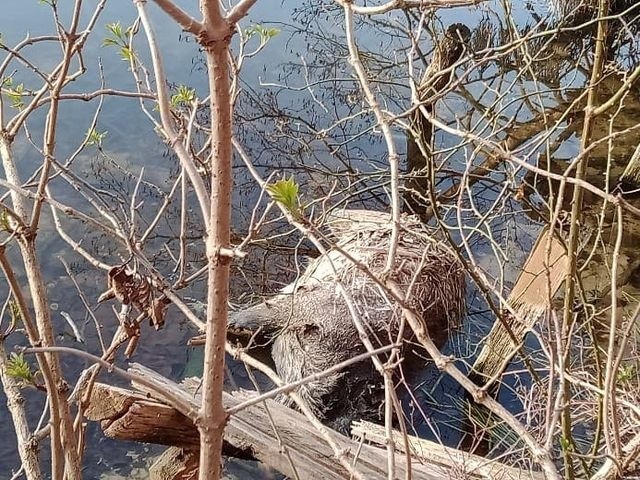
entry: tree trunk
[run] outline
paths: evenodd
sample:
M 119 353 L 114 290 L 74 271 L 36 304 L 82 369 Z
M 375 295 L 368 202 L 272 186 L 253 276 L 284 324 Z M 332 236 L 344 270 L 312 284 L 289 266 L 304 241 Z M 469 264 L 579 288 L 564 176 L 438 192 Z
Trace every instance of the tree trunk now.
M 229 277 L 230 257 L 222 254 L 223 249 L 227 250 L 230 240 L 230 225 L 232 174 L 232 150 L 231 105 L 228 54 L 229 45 L 233 30 L 221 13 L 218 0 L 211 0 L 202 4 L 206 37 L 203 42 L 206 53 L 209 80 L 211 127 L 211 185 L 209 230 L 207 234 L 206 249 L 208 264 L 208 281 L 206 330 L 207 336 L 204 355 L 203 392 L 199 425 L 201 443 L 199 476 L 200 480 L 220 478 L 221 457 L 224 430 L 227 418 L 222 402 L 227 316 L 227 302 L 229 290 Z

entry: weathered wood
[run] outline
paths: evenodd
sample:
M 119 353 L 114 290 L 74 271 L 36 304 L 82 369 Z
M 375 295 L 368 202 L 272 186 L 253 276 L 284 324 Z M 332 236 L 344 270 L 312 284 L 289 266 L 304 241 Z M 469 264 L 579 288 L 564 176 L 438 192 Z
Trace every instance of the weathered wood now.
M 640 143 L 636 148 L 625 169 L 621 177 L 621 181 L 627 182 L 635 186 L 637 186 L 640 182 Z
M 97 383 L 93 389 L 89 404 L 85 412 L 86 419 L 100 422 L 104 432 L 108 437 L 141 442 L 183 447 L 199 447 L 199 435 L 194 425 L 183 415 L 167 405 L 149 399 L 144 395 L 120 388 Z
M 509 466 L 502 463 L 452 448 L 446 447 L 433 442 L 408 435 L 407 441 L 411 455 L 433 465 L 442 465 L 450 469 L 454 466 L 460 478 L 468 479 L 515 480 L 544 480 L 544 475 L 540 472 L 526 471 Z M 352 429 L 352 435 L 370 442 L 381 445 L 386 445 L 386 435 L 384 427 L 368 422 L 354 422 Z M 403 435 L 399 432 L 394 431 L 394 440 L 396 447 L 402 453 L 406 453 L 406 447 Z
M 197 478 L 199 455 L 199 449 L 193 450 L 173 447 L 166 450 L 159 456 L 149 470 L 149 480 L 193 480 Z
M 568 257 L 563 243 L 554 235 L 549 233 L 549 229 L 544 229 L 540 236 L 507 300 L 517 315 L 509 315 L 507 326 L 497 319 L 480 353 L 473 366 L 473 370 L 483 381 L 498 377 L 506 367 L 509 361 L 520 347 L 525 336 L 542 314 L 550 308 L 550 302 L 564 280 L 567 271 Z
M 321 479 L 342 479 L 350 476 L 337 461 L 333 452 L 322 435 L 303 415 L 271 400 L 250 406 L 231 416 L 225 431 L 225 442 L 245 451 L 249 450 L 256 459 L 290 477 Z M 149 442 L 191 448 L 198 439 L 197 429 L 188 418 L 156 400 L 148 392 L 140 393 L 96 383 L 86 413 L 90 420 L 100 421 L 106 435 L 118 439 Z M 367 479 L 387 479 L 387 450 L 362 444 L 336 432 L 326 429 L 344 457 Z M 439 461 L 432 464 L 416 458 L 410 465 L 414 477 L 426 480 L 438 480 L 454 476 L 461 469 L 454 457 L 437 444 L 432 444 L 433 451 L 440 449 Z M 200 400 L 180 386 L 143 367 L 135 366 L 135 373 L 160 382 L 181 398 L 191 397 L 192 408 L 196 408 Z M 242 391 L 224 394 L 224 407 L 228 409 L 252 398 L 255 393 Z M 398 452 L 396 460 L 398 478 L 404 478 L 407 466 L 404 456 Z
M 292 478 L 342 479 L 350 476 L 337 461 L 323 437 L 303 415 L 271 400 L 251 406 L 231 416 L 225 430 L 225 441 L 238 448 L 250 450 L 256 459 Z M 174 439 L 179 446 L 192 443 L 191 437 L 197 437 L 197 430 L 186 416 L 169 417 L 159 405 L 154 406 L 155 417 L 140 414 L 139 408 L 148 407 L 148 403 L 162 404 L 147 395 L 129 391 L 129 398 L 123 398 L 125 390 L 97 383 L 90 402 L 91 419 L 99 420 L 105 429 L 104 433 L 112 438 L 166 444 Z M 342 453 L 366 479 L 386 479 L 386 451 L 375 447 L 364 446 L 336 432 L 327 429 L 327 433 L 339 447 Z M 133 370 L 138 375 L 145 375 L 156 383 L 160 382 L 181 398 L 191 395 L 192 408 L 197 408 L 201 399 L 188 393 L 180 386 L 137 364 Z M 420 465 L 417 461 L 410 466 L 414 474 L 426 480 L 439 480 L 447 471 L 440 466 Z M 231 394 L 225 392 L 224 397 L 225 408 L 230 408 L 252 397 L 252 392 L 235 392 Z M 398 476 L 404 476 L 406 469 L 404 458 L 397 458 Z M 176 428 L 174 420 L 180 418 L 183 423 L 184 433 L 179 436 L 173 434 Z M 158 437 L 158 442 L 143 432 L 147 429 L 153 430 Z M 166 423 L 168 432 L 159 432 L 170 417 L 172 423 Z M 97 416 L 92 412 L 100 412 Z

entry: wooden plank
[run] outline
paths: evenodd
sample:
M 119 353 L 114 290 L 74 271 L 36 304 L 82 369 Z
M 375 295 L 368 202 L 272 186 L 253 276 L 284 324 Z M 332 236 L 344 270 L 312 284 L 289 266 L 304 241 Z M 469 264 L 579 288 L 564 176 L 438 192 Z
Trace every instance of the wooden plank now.
M 527 471 L 515 468 L 496 461 L 451 448 L 413 436 L 407 435 L 409 449 L 412 456 L 433 465 L 441 465 L 449 469 L 454 465 L 461 478 L 470 479 L 515 480 L 544 480 L 544 475 L 540 472 Z M 362 421 L 353 423 L 351 432 L 353 436 L 380 445 L 386 445 L 386 435 L 383 427 L 369 422 Z M 401 432 L 394 431 L 394 440 L 397 450 L 403 453 L 407 452 L 404 438 Z
M 550 308 L 550 300 L 556 293 L 565 279 L 569 259 L 563 244 L 555 235 L 549 233 L 549 229 L 545 228 L 540 235 L 534 248 L 527 260 L 517 281 L 506 301 L 517 314 L 508 316 L 508 327 L 500 321 L 496 320 L 473 367 L 473 372 L 480 377 L 483 383 L 488 379 L 497 378 L 503 371 L 512 357 L 520 347 L 525 335 L 534 325 L 541 315 Z

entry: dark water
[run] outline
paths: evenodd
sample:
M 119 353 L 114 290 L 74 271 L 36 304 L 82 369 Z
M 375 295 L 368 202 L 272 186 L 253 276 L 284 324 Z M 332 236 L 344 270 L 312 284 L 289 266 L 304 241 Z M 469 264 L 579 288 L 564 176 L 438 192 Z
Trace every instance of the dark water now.
M 241 74 L 241 92 L 237 106 L 237 132 L 263 175 L 294 174 L 306 199 L 321 198 L 333 190 L 338 192 L 332 201 L 356 207 L 385 208 L 388 203 L 386 191 L 386 151 L 377 131 L 367 129 L 373 124 L 370 113 L 359 114 L 363 105 L 346 57 L 339 11 L 315 2 L 258 2 L 246 23 L 254 22 L 281 30 L 255 58 L 248 59 Z M 145 180 L 155 185 L 143 188 L 144 208 L 151 212 L 162 202 L 158 190 L 169 191 L 177 171 L 175 159 L 169 156 L 135 101 L 112 98 L 106 100 L 98 122 L 98 131 L 108 131 L 102 150 L 86 148 L 74 165 L 93 185 L 116 192 L 118 200 L 127 205 L 142 166 Z M 474 200 L 478 211 L 488 211 L 495 202 L 501 202 L 501 213 L 481 227 L 498 239 L 502 251 L 497 252 L 483 234 L 470 237 L 475 260 L 506 295 L 541 226 L 531 209 L 502 194 L 495 183 L 509 177 L 524 181 L 525 171 L 498 171 L 491 182 L 476 187 Z M 55 236 L 49 216 L 44 216 L 39 246 L 59 343 L 99 353 L 99 343 L 79 297 L 58 257 L 65 257 L 86 294 L 94 300 L 104 288 L 105 278 L 76 256 Z M 449 94 L 438 113 L 444 122 L 459 123 L 482 133 L 490 124 L 473 105 L 498 105 L 500 122 L 512 116 L 518 126 L 537 119 L 539 111 L 522 100 L 511 103 L 504 97 L 515 89 L 524 97 L 538 88 L 514 57 L 512 66 L 487 62 L 487 67 L 471 71 L 456 94 Z M 407 109 L 409 93 L 406 59 L 410 44 L 403 33 L 405 15 L 395 14 L 358 25 L 358 39 L 369 69 L 379 79 L 375 89 L 386 98 L 385 108 L 399 113 Z M 429 367 L 413 393 L 417 399 L 409 408 L 417 434 L 455 446 L 461 438 L 461 391 L 455 383 Z M 295 277 L 297 237 L 274 237 L 267 244 L 255 246 L 248 261 L 235 267 L 231 298 L 236 305 L 277 289 Z M 134 360 L 176 380 L 197 370 L 198 353 L 184 347 L 194 331 L 171 309 L 166 327 L 160 333 L 145 332 Z M 129 2 L 109 2 L 84 52 L 88 72 L 75 82 L 70 92 L 98 89 L 97 58 L 101 58 L 109 87 L 132 90 L 135 86 L 125 64 L 113 49 L 102 47 L 106 24 L 119 21 L 126 27 L 135 20 L 135 10 Z M 203 97 L 207 89 L 202 60 L 193 42 L 150 4 L 170 83 L 190 85 Z M 103 437 L 96 425 L 91 425 L 85 461 L 87 478 L 99 478 L 102 473 L 116 473 L 127 479 L 133 467 L 142 468 L 159 447 L 114 442 Z M 48 8 L 35 0 L 17 1 L 1 0 L 0 27 L 3 44 L 12 45 L 26 35 L 51 33 L 53 26 Z M 464 367 L 472 363 L 479 341 L 494 320 L 477 290 L 469 284 L 469 314 L 463 329 L 446 347 Z M 496 24 L 503 25 L 504 12 L 497 2 L 474 9 L 453 9 L 440 12 L 430 25 L 440 30 L 454 22 L 465 22 L 473 31 L 477 49 L 482 50 L 489 31 L 497 42 Z M 60 116 L 57 158 L 66 158 L 84 136 L 96 103 L 64 102 Z M 258 192 L 239 161 L 235 169 L 234 234 L 244 236 Z M 579 68 L 570 74 L 549 70 L 547 83 L 551 88 L 535 97 L 538 105 L 554 106 L 568 100 L 557 92 L 584 85 L 586 74 Z M 11 424 L 0 393 L 0 478 L 10 478 L 8 472 L 18 466 Z M 159 235 L 149 243 L 159 270 L 171 265 L 161 246 L 175 244 L 178 220 L 177 210 L 159 227 Z M 536 2 L 514 2 L 513 18 L 522 31 L 537 21 L 534 14 L 547 15 L 546 7 Z M 101 235 L 74 227 L 103 259 L 114 264 L 121 260 L 117 250 Z M 22 134 L 14 148 L 24 179 L 42 159 Z M 230 462 L 227 472 L 240 478 L 270 478 L 270 474 L 242 462 Z M 579 150 L 579 137 L 571 134 L 561 140 L 553 160 L 564 162 Z M 60 181 L 51 184 L 58 200 L 81 207 L 83 199 Z M 77 344 L 59 312 L 67 312 L 86 329 L 86 344 Z M 107 339 L 117 328 L 109 305 L 94 310 Z M 55 47 L 29 51 L 29 58 L 44 68 L 51 67 Z M 449 156 L 451 168 L 461 170 L 467 160 L 478 163 L 469 150 L 458 149 Z M 62 358 L 69 378 L 75 378 L 86 365 L 75 358 Z M 436 145 L 444 150 L 456 146 L 458 138 L 436 131 Z M 41 138 L 43 111 L 37 112 L 29 123 L 32 138 Z M 43 404 L 37 393 L 29 392 L 30 410 L 35 422 Z M 521 407 L 512 390 L 506 388 L 500 398 L 516 412 Z M 455 208 L 444 214 L 455 238 L 460 237 Z M 530 382 L 526 375 L 512 375 L 507 383 L 514 390 Z M 265 235 L 284 232 L 281 221 L 262 230 Z M 196 283 L 187 295 L 199 299 L 204 285 Z M 443 174 L 438 178 L 441 190 L 451 184 L 453 177 Z M 202 263 L 202 253 L 194 249 L 191 259 L 194 267 Z M 34 81 L 18 70 L 13 83 Z M 428 54 L 433 44 L 426 35 L 420 47 Z M 194 215 L 192 230 L 195 239 L 202 232 Z M 399 145 L 404 149 L 404 132 L 395 130 Z M 60 2 L 61 17 L 65 19 L 69 2 Z M 465 210 L 462 221 L 474 223 L 474 215 Z M 233 366 L 234 376 L 243 381 L 242 367 Z M 141 57 L 146 58 L 143 40 L 137 39 Z M 353 120 L 335 125 L 337 120 L 352 116 Z M 416 77 L 423 66 L 416 60 Z M 316 134 L 330 128 L 326 138 Z
M 176 171 L 176 161 L 172 159 L 135 101 L 112 98 L 105 101 L 96 129 L 108 133 L 101 153 L 95 148 L 86 149 L 75 162 L 76 170 L 97 187 L 114 191 L 118 200 L 125 200 L 131 195 L 141 168 L 145 168 L 144 179 L 165 191 L 169 190 Z M 92 269 L 80 258 L 72 254 L 55 233 L 49 215 L 45 212 L 39 235 L 39 250 L 56 332 L 60 344 L 99 354 L 100 348 L 93 324 L 86 315 L 84 307 L 59 258 L 63 257 L 70 265 L 76 279 L 92 304 L 105 287 L 106 275 Z M 133 90 L 135 85 L 125 62 L 120 59 L 116 50 L 103 47 L 107 24 L 118 22 L 127 27 L 137 18 L 132 2 L 111 1 L 105 8 L 84 50 L 87 73 L 74 82 L 67 92 L 91 91 L 100 87 L 97 62 L 100 58 L 108 88 Z M 85 466 L 86 478 L 97 478 L 106 473 L 135 479 L 154 456 L 162 451 L 161 447 L 113 441 L 104 437 L 97 424 L 89 424 Z M 144 333 L 150 335 L 139 345 L 134 359 L 173 379 L 179 379 L 194 372 L 186 370 L 191 355 L 198 359 L 198 353 L 186 348 L 186 341 L 196 333 L 175 311 L 170 311 L 167 326 L 158 334 Z M 151 5 L 149 9 L 156 28 L 170 82 L 188 85 L 203 95 L 206 90 L 206 80 L 198 50 L 165 15 Z M 51 34 L 54 30 L 50 10 L 38 0 L 19 1 L 3 0 L 0 4 L 0 31 L 3 44 L 13 45 L 27 36 Z M 97 104 L 74 101 L 62 103 L 58 128 L 57 159 L 66 158 L 83 139 Z M 0 479 L 8 479 L 19 467 L 14 435 L 4 395 L 0 392 Z M 278 38 L 264 49 L 257 61 L 247 62 L 242 79 L 247 85 L 259 88 L 259 76 L 264 75 L 266 67 L 283 63 L 286 52 L 284 39 Z M 108 261 L 118 264 L 119 254 L 106 238 L 72 225 L 71 232 L 84 239 L 84 246 Z M 255 196 L 255 186 L 242 185 L 248 178 L 243 173 L 235 199 L 235 223 L 239 232 L 243 232 L 251 211 L 247 206 Z M 22 133 L 14 148 L 22 178 L 28 178 L 42 159 Z M 226 469 L 231 478 L 271 478 L 272 474 L 251 463 L 230 460 Z M 58 45 L 52 44 L 41 48 L 24 50 L 31 62 L 43 69 L 51 69 L 58 54 Z M 288 10 L 258 4 L 253 13 L 263 23 L 288 21 Z M 108 341 L 116 330 L 116 322 L 110 306 L 100 306 L 94 312 L 102 327 L 102 335 Z M 84 205 L 78 194 L 61 182 L 52 182 L 52 188 L 60 201 L 79 207 Z M 26 390 L 32 427 L 36 425 L 44 404 L 44 398 L 35 391 Z M 74 380 L 88 364 L 75 357 L 62 357 L 61 361 L 69 379 Z M 86 336 L 86 344 L 76 343 L 60 311 L 68 312 Z M 41 108 L 28 123 L 30 135 L 39 143 L 45 110 Z M 256 283 L 260 291 L 277 288 L 282 276 L 270 272 L 275 278 L 263 273 L 264 280 Z M 162 200 L 151 187 L 142 191 L 146 206 L 151 212 Z M 18 69 L 13 76 L 13 83 L 30 85 L 34 77 Z M 160 229 L 165 235 L 176 235 L 172 223 L 177 222 L 175 213 Z M 60 18 L 68 19 L 71 2 L 59 2 Z M 247 282 L 235 281 L 235 298 L 239 297 Z M 8 339 L 8 347 L 24 342 L 15 336 Z M 47 442 L 43 446 L 43 467 L 47 469 Z M 124 384 L 121 380 L 109 376 L 106 381 Z M 0 283 L 0 294 L 6 296 L 6 286 Z M 265 256 L 280 257 L 276 252 L 266 252 Z M 201 289 L 197 284 L 192 292 L 195 297 Z M 140 54 L 148 60 L 145 48 L 140 48 Z M 6 107 L 7 115 L 16 112 Z M 202 263 L 202 255 L 193 261 Z M 83 15 L 82 26 L 88 15 Z

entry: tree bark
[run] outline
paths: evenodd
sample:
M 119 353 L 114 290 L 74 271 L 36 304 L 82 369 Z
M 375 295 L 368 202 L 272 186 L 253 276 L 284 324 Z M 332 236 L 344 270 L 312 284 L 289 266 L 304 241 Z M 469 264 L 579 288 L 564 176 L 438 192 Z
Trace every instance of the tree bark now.
M 49 398 L 50 421 L 52 429 L 51 441 L 52 445 L 51 452 L 53 479 L 67 478 L 72 479 L 80 478 L 80 460 L 77 450 L 70 408 L 65 391 L 67 387 L 56 355 L 37 356 Z M 35 317 L 35 330 L 29 334 L 29 340 L 32 345 L 55 346 L 51 323 L 50 311 L 35 245 L 36 238 L 34 229 L 29 227 L 26 200 L 17 192 L 12 190 L 10 194 L 14 210 L 21 219 L 22 226 L 14 225 L 18 230 L 18 242 L 32 300 Z M 7 181 L 16 186 L 21 185 L 11 147 L 10 141 L 4 133 L 0 133 L 0 154 Z
M 227 302 L 229 291 L 229 277 L 230 257 L 222 254 L 222 249 L 227 249 L 230 243 L 232 171 L 232 149 L 231 106 L 228 52 L 233 28 L 222 15 L 218 0 L 205 0 L 202 4 L 206 36 L 201 42 L 205 48 L 208 70 L 210 98 L 211 134 L 211 184 L 209 228 L 207 233 L 206 252 L 208 263 L 208 281 L 206 330 L 207 336 L 204 353 L 203 394 L 198 428 L 201 442 L 199 476 L 200 480 L 220 478 L 223 436 L 227 418 L 222 401 L 227 320 Z
M 24 407 L 24 399 L 19 386 L 16 380 L 6 373 L 7 358 L 3 340 L 0 340 L 0 379 L 7 398 L 7 406 L 12 418 L 16 434 L 18 451 L 27 480 L 41 480 L 43 478 L 38 460 L 38 451 L 36 443 L 30 441 L 31 435 Z

